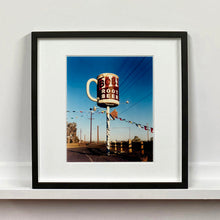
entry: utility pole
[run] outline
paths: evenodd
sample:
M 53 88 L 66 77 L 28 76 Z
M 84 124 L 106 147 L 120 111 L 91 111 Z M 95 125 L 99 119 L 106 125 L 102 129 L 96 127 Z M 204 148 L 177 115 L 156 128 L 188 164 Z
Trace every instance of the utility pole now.
M 97 144 L 99 144 L 99 126 L 97 124 Z
M 80 129 L 80 144 L 82 141 L 82 129 Z
M 91 110 L 90 121 L 90 143 L 92 143 L 92 112 Z
M 149 139 L 149 124 L 147 122 L 147 141 L 151 141 Z
M 86 141 L 86 135 L 84 135 L 84 144 Z
M 129 141 L 131 138 L 131 128 L 129 126 Z

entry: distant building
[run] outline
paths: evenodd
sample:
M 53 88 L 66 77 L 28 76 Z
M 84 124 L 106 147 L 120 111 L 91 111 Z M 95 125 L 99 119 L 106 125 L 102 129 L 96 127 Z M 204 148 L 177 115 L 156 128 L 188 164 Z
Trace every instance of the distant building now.
M 77 124 L 73 122 L 74 123 L 67 123 L 67 143 L 78 143 L 79 141 L 78 137 L 76 136 L 77 128 Z

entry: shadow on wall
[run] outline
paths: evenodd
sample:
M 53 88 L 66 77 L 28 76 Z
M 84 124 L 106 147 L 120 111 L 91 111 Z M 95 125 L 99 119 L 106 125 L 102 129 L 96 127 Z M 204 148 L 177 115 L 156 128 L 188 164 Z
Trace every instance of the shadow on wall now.
M 15 77 L 15 88 L 13 88 L 14 94 L 12 94 L 14 102 L 8 107 L 12 108 L 13 120 L 8 121 L 13 125 L 10 141 L 8 140 L 9 147 L 14 149 L 10 149 L 11 161 L 22 162 L 26 161 L 31 162 L 31 34 L 29 34 L 18 40 L 13 48 L 12 46 L 12 52 L 13 56 L 12 58 L 13 72 L 11 77 Z

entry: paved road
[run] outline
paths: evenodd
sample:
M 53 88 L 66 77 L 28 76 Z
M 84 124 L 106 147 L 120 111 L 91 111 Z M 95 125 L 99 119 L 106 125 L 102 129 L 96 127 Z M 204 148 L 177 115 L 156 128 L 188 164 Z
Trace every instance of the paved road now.
M 112 152 L 110 156 L 107 156 L 106 153 L 106 149 L 105 145 L 101 144 L 99 145 L 95 144 L 87 145 L 83 144 L 79 146 L 75 145 L 71 147 L 71 146 L 72 145 L 68 146 L 67 153 L 67 161 L 70 162 L 115 162 L 136 161 L 140 161 L 142 160 L 139 155 L 135 154 L 115 154 Z

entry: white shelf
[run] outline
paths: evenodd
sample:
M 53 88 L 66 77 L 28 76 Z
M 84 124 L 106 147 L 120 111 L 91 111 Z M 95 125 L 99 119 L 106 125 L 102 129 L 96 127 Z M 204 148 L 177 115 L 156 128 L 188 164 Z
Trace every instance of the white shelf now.
M 25 188 L 9 189 L 0 189 L 0 199 L 77 199 L 86 200 L 99 199 L 106 200 L 110 199 L 112 200 L 141 199 L 158 200 L 156 199 L 162 200 L 166 200 L 166 199 L 170 200 L 174 199 L 175 200 L 182 200 L 211 199 L 220 199 L 220 189 L 198 189 L 190 188 L 186 190 L 184 189 L 162 189 L 158 190 L 154 189 L 144 190 L 101 190 L 103 189 L 97 190 L 84 190 L 54 189 L 49 190 L 39 189 L 33 189 L 23 187 Z
M 0 163 L 0 177 L 5 177 L 0 179 L 0 199 L 79 199 L 84 200 L 100 199 L 105 200 L 109 199 L 114 200 L 125 199 L 138 199 L 161 200 L 186 200 L 209 199 L 215 200 L 220 198 L 220 164 L 190 164 L 189 169 L 189 189 L 136 189 L 138 190 L 131 189 L 32 189 L 31 184 L 31 163 Z

